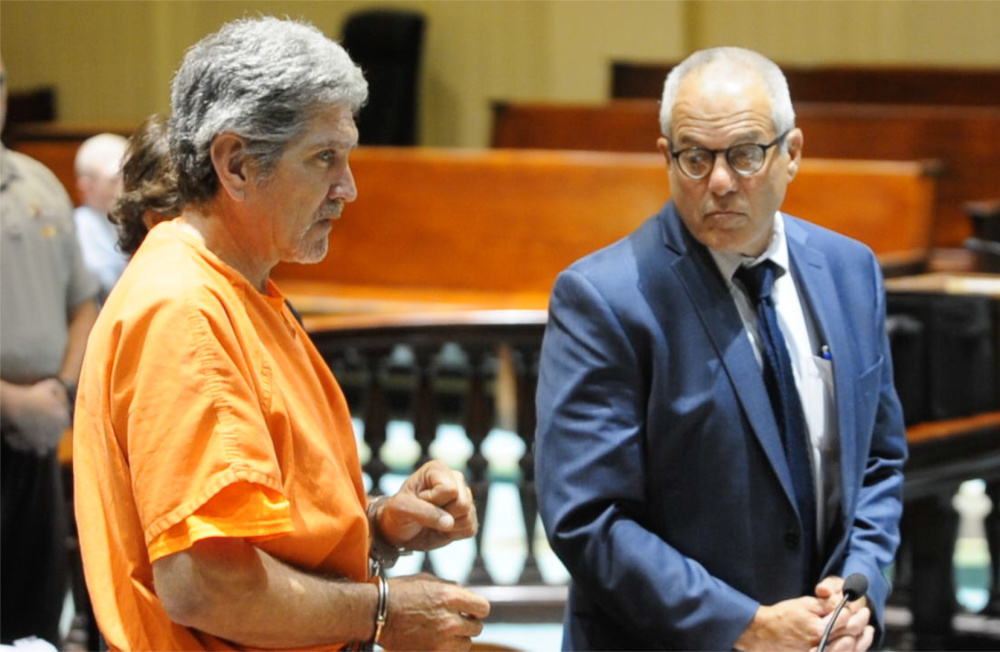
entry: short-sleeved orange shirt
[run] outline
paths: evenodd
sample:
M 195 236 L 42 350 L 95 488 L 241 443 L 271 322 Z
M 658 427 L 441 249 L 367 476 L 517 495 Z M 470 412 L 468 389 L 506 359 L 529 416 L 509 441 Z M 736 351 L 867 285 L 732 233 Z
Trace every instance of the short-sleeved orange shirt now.
M 300 569 L 362 581 L 367 578 L 368 529 L 361 469 L 346 402 L 329 369 L 272 284 L 263 295 L 174 222 L 166 222 L 153 228 L 107 300 L 90 337 L 80 384 L 74 428 L 74 466 L 76 511 L 86 579 L 99 626 L 112 649 L 168 650 L 233 649 L 230 642 L 172 623 L 155 593 L 151 565 L 155 559 L 180 551 L 207 537 L 244 537 L 280 560 Z

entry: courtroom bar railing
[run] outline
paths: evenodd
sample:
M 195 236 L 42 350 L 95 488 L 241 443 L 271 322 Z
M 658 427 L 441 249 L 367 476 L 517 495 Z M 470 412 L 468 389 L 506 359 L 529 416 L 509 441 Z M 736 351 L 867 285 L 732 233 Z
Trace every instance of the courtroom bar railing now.
M 546 585 L 535 556 L 537 504 L 535 495 L 533 445 L 535 426 L 534 398 L 539 350 L 547 316 L 545 310 L 465 310 L 415 313 L 306 317 L 306 323 L 314 342 L 343 387 L 353 416 L 362 423 L 363 444 L 370 452 L 363 464 L 373 493 L 380 493 L 384 477 L 393 470 L 386 461 L 389 422 L 410 421 L 418 449 L 411 466 L 415 468 L 430 458 L 441 424 L 460 424 L 472 449 L 463 466 L 482 520 L 488 511 L 492 479 L 483 445 L 496 423 L 505 423 L 524 445 L 514 476 L 523 522 L 526 557 L 514 584 L 494 578 L 484 560 L 483 522 L 475 538 L 475 550 L 469 573 L 462 579 L 494 602 L 494 619 L 525 622 L 560 619 L 565 597 L 565 585 Z M 429 554 L 423 558 L 422 570 L 432 570 Z

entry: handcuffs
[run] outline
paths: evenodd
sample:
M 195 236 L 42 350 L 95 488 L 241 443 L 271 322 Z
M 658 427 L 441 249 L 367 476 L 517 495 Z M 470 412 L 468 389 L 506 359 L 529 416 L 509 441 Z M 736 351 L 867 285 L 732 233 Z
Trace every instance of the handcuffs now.
M 379 508 L 388 498 L 384 495 L 373 498 L 365 509 L 368 520 L 371 536 L 371 544 L 369 554 L 369 576 L 375 581 L 378 591 L 378 597 L 375 621 L 375 631 L 372 640 L 359 649 L 364 650 L 373 650 L 375 645 L 380 645 L 380 638 L 387 622 L 389 595 L 389 586 L 388 579 L 385 575 L 385 570 L 393 567 L 400 556 L 410 553 L 387 542 L 378 532 L 376 520 Z

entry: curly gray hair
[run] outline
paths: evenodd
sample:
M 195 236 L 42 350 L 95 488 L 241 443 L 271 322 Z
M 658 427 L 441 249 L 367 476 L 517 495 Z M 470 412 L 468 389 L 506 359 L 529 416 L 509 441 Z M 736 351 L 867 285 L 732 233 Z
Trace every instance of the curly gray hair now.
M 670 139 L 670 133 L 673 108 L 681 81 L 689 74 L 715 62 L 727 62 L 739 65 L 758 75 L 764 85 L 771 102 L 772 120 L 776 133 L 783 133 L 795 127 L 795 115 L 786 79 L 782 71 L 774 62 L 760 54 L 751 50 L 734 47 L 717 47 L 696 52 L 688 57 L 670 71 L 665 81 L 659 117 L 662 134 Z
M 252 159 L 261 178 L 266 178 L 273 170 L 285 146 L 304 131 L 310 119 L 320 107 L 347 104 L 355 114 L 367 101 L 368 87 L 362 72 L 342 47 L 310 24 L 270 17 L 240 19 L 227 24 L 189 49 L 173 81 L 171 102 L 173 115 L 170 120 L 170 148 L 178 173 L 178 191 L 185 202 L 201 203 L 215 196 L 220 184 L 211 163 L 210 146 L 216 135 L 231 131 L 247 140 L 247 156 Z

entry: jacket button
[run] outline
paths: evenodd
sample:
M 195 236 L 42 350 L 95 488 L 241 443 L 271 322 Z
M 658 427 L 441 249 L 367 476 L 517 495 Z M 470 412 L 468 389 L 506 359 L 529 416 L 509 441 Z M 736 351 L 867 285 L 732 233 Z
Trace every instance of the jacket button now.
M 794 530 L 787 530 L 784 534 L 783 539 L 785 544 L 788 549 L 793 550 L 797 549 L 800 544 L 800 536 L 798 532 Z

